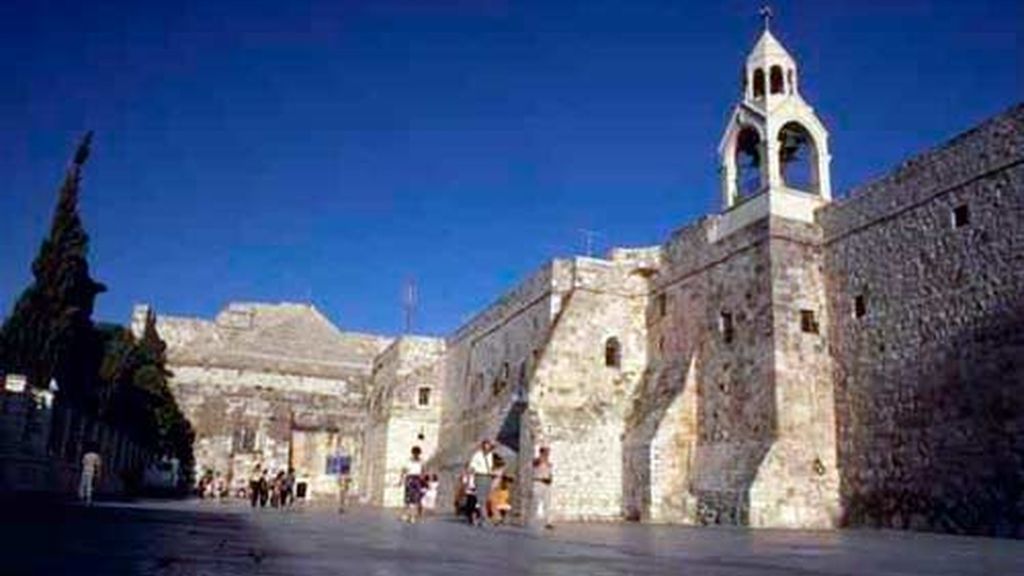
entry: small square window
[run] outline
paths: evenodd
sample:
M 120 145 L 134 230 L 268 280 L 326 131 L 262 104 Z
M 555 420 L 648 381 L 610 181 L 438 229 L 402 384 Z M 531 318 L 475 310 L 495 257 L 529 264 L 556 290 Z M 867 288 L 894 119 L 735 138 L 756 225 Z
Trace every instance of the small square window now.
M 964 204 L 954 208 L 952 212 L 952 223 L 954 228 L 961 228 L 970 224 L 970 214 L 968 205 Z
M 814 311 L 810 310 L 800 310 L 800 319 L 801 331 L 805 333 L 819 334 L 819 328 Z
M 723 340 L 726 343 L 731 343 L 734 338 L 734 327 L 732 314 L 728 312 L 721 312 L 719 322 L 719 327 L 722 334 Z
M 426 407 L 430 405 L 430 401 L 431 389 L 428 387 L 420 387 L 418 390 L 417 401 L 417 405 L 421 407 Z
M 867 304 L 865 295 L 861 294 L 855 296 L 853 310 L 855 318 L 863 318 L 867 313 Z

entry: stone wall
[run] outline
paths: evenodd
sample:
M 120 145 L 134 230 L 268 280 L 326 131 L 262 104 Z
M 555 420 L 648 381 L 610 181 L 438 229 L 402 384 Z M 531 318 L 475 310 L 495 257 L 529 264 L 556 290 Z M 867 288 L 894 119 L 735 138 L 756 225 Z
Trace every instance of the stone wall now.
M 78 411 L 56 405 L 54 395 L 47 390 L 27 389 L 17 391 L 5 389 L 5 377 L 0 374 L 0 494 L 39 494 L 76 498 L 81 470 L 81 459 L 88 442 L 95 442 L 102 460 L 101 473 L 96 481 L 95 490 L 99 497 L 123 496 L 140 486 L 130 485 L 129 478 L 143 478 L 143 472 L 149 463 L 155 460 L 154 455 L 137 444 L 125 434 Z
M 325 473 L 326 457 L 336 453 L 347 453 L 358 461 L 362 455 L 361 429 L 366 417 L 362 408 L 367 379 L 331 380 L 292 374 L 281 374 L 255 370 L 179 365 L 172 365 L 173 376 L 170 385 L 177 401 L 196 431 L 195 452 L 197 471 L 212 470 L 224 474 L 233 488 L 244 488 L 253 467 L 259 462 L 273 473 L 293 465 L 301 481 L 308 482 L 313 496 L 328 496 L 335 493 L 336 481 Z M 358 483 L 353 489 L 357 492 L 363 488 Z M 251 441 L 243 436 L 252 434 Z
M 425 462 L 432 458 L 437 448 L 441 411 L 441 394 L 444 383 L 444 340 L 417 336 L 403 336 L 397 340 L 377 358 L 374 368 L 372 386 L 372 397 L 368 404 L 369 420 L 365 436 L 364 467 L 361 473 L 365 475 L 365 485 L 369 487 L 369 502 L 375 505 L 397 507 L 403 504 L 403 489 L 399 484 L 402 469 L 410 458 L 412 448 L 417 445 L 422 451 L 421 457 Z
M 839 454 L 846 524 L 1024 536 L 1024 239 L 1024 106 L 1019 106 L 933 151 L 909 161 L 885 177 L 855 191 L 849 199 L 821 211 L 831 315 L 830 340 L 835 359 Z M 964 223 L 957 227 L 958 208 Z
M 392 341 L 384 337 L 340 331 L 309 303 L 230 303 L 213 321 L 158 315 L 156 330 L 168 345 L 167 353 L 171 390 L 196 431 L 195 450 L 197 474 L 207 471 L 223 474 L 235 491 L 245 488 L 256 464 L 273 473 L 295 467 L 299 482 L 307 484 L 309 496 L 333 496 L 337 493 L 338 479 L 327 471 L 327 457 L 342 454 L 350 456 L 357 471 L 362 464 L 368 397 L 374 358 Z M 132 328 L 139 335 L 151 310 L 141 304 L 133 313 Z M 355 474 L 354 496 L 364 491 L 365 475 Z
M 653 290 L 646 314 L 651 362 L 629 418 L 626 440 L 630 447 L 629 516 L 679 522 L 748 523 L 750 518 L 749 490 L 773 441 L 776 410 L 773 394 L 773 321 L 768 219 L 759 221 L 712 243 L 719 220 L 713 216 L 677 232 L 664 247 L 663 268 L 652 278 Z
M 826 527 L 834 524 L 837 511 L 837 476 L 834 453 L 831 371 L 823 330 L 806 334 L 801 328 L 801 310 L 813 312 L 816 326 L 827 326 L 819 231 L 817 227 L 775 217 L 759 219 L 722 235 L 720 229 L 731 214 L 706 218 L 675 233 L 663 248 L 659 269 L 651 276 L 652 292 L 645 312 L 650 360 L 627 415 L 625 435 L 625 513 L 628 518 L 687 523 L 737 523 L 757 526 Z
M 511 410 L 517 394 L 526 394 L 531 388 L 531 376 L 548 340 L 552 321 L 560 310 L 571 279 L 571 262 L 555 260 L 541 269 L 461 327 L 446 341 L 445 380 L 442 392 L 441 423 L 439 434 L 440 450 L 429 465 L 440 473 L 439 504 L 447 507 L 453 500 L 457 478 L 482 438 L 498 439 L 498 453 L 509 463 L 511 470 L 517 470 L 519 449 L 517 440 L 518 416 Z M 502 436 L 503 425 L 508 433 Z M 517 507 L 522 498 L 515 498 Z
M 625 417 L 647 363 L 647 341 L 644 320 L 648 288 L 647 273 L 652 260 L 613 256 L 611 260 L 576 258 L 563 271 L 568 276 L 562 284 L 570 288 L 561 295 L 561 306 L 552 320 L 550 333 L 538 359 L 529 390 L 528 433 L 520 454 L 528 455 L 519 471 L 524 506 L 530 507 L 528 487 L 532 485 L 531 459 L 539 445 L 549 446 L 555 481 L 551 487 L 553 516 L 562 520 L 618 520 L 623 515 L 623 438 Z M 609 365 L 605 350 L 610 339 L 617 341 L 619 352 L 617 365 Z

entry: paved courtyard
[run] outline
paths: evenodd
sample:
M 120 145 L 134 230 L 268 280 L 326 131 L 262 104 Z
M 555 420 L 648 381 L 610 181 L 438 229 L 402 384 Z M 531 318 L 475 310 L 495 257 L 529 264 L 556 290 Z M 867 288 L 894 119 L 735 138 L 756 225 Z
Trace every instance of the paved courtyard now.
M 255 574 L 299 576 L 341 574 L 366 575 L 570 574 L 601 575 L 635 574 L 718 575 L 901 575 L 905 574 L 978 575 L 1024 574 L 1024 542 L 885 531 L 810 532 L 652 526 L 630 524 L 564 525 L 549 533 L 515 528 L 475 528 L 440 517 L 415 525 L 400 524 L 394 514 L 374 509 L 356 509 L 342 516 L 327 508 L 299 507 L 285 511 L 269 509 L 253 511 L 239 504 L 189 501 L 98 505 L 92 508 L 66 505 L 10 505 L 0 521 L 1 573 L 12 576 L 76 574 L 115 575 L 218 575 Z

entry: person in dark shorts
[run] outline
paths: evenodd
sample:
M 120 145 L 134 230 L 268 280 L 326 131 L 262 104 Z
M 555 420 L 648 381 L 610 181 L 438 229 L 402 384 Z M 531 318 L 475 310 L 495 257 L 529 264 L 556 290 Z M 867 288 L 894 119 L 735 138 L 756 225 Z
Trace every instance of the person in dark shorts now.
M 400 485 L 404 485 L 404 498 L 405 510 L 402 516 L 402 520 L 411 523 L 417 522 L 422 517 L 422 498 L 424 490 L 424 476 L 423 463 L 421 459 L 421 450 L 418 446 L 414 446 L 411 451 L 411 457 L 402 470 Z

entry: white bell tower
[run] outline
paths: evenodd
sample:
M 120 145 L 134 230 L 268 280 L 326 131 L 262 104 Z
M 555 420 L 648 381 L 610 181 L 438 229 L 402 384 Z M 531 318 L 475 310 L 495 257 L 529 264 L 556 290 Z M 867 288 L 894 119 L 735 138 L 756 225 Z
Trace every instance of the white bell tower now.
M 797 63 L 769 29 L 770 11 L 763 10 L 764 30 L 747 59 L 744 71 L 742 100 L 733 111 L 719 146 L 723 211 L 727 217 L 719 237 L 770 214 L 813 223 L 814 210 L 831 200 L 830 159 L 827 130 L 800 94 Z

